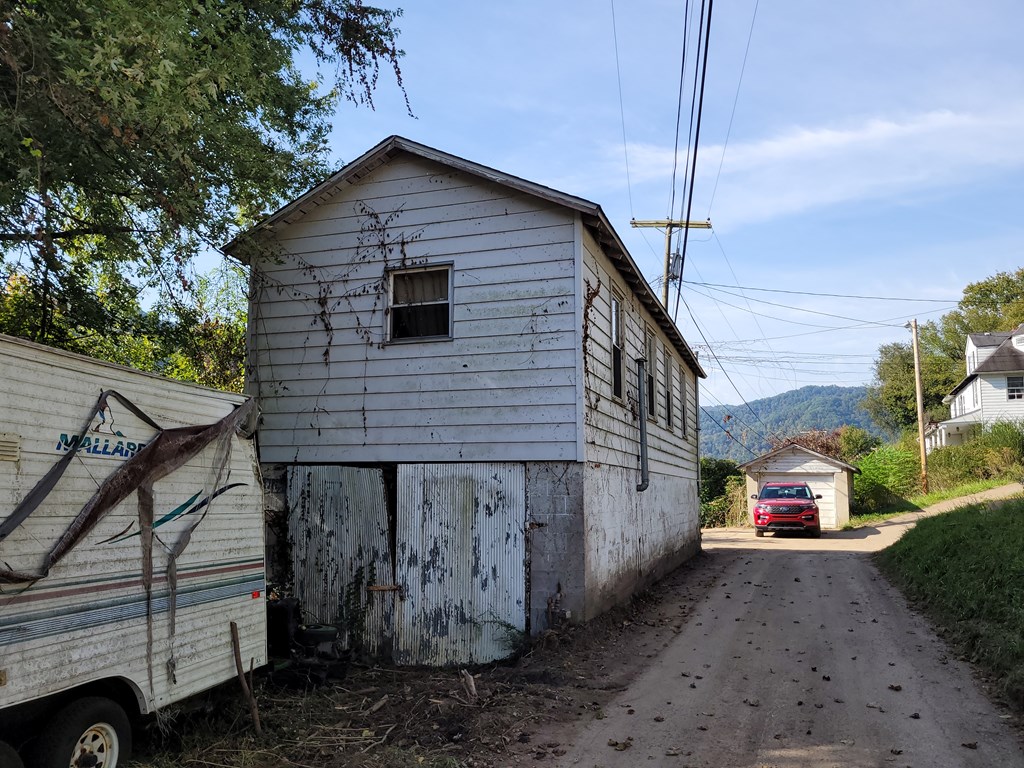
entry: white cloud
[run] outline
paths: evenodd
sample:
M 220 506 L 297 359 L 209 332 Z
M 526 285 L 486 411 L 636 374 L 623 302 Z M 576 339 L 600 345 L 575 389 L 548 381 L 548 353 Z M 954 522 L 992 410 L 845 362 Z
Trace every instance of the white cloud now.
M 968 184 L 992 174 L 1024 166 L 1024 105 L 1013 104 L 995 113 L 932 111 L 900 119 L 878 118 L 851 125 L 832 127 L 796 127 L 772 138 L 728 144 L 722 161 L 722 145 L 701 147 L 696 209 L 705 210 L 721 160 L 722 168 L 712 214 L 717 228 L 724 229 L 825 207 L 867 201 L 893 200 Z M 629 148 L 631 180 L 636 184 L 668 180 L 672 162 L 671 148 L 636 143 Z

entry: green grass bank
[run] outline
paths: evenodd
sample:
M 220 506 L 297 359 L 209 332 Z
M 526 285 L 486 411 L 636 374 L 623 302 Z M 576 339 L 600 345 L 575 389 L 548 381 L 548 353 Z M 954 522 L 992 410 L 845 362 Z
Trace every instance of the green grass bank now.
M 894 545 L 876 555 L 877 565 L 907 596 L 910 601 L 936 624 L 940 632 L 957 652 L 980 668 L 993 682 L 998 693 L 1018 710 L 1024 710 L 1024 500 L 1016 499 L 994 505 L 975 505 L 921 520 Z

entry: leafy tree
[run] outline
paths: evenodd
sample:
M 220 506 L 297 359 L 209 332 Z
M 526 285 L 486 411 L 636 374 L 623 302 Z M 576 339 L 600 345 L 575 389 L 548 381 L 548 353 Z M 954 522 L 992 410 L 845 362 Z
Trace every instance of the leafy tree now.
M 882 441 L 878 436 L 872 434 L 861 428 L 852 426 L 845 426 L 839 430 L 839 458 L 848 463 L 853 463 L 862 458 L 881 445 Z
M 17 289 L 33 300 L 18 304 L 18 332 L 35 340 L 66 345 L 67 316 L 93 329 L 85 315 L 106 310 L 90 300 L 84 275 L 94 267 L 129 284 L 181 294 L 194 288 L 187 267 L 194 254 L 226 239 L 276 205 L 322 178 L 327 169 L 326 134 L 340 99 L 370 105 L 381 69 L 391 70 L 401 88 L 396 21 L 401 12 L 366 6 L 359 0 L 9 0 L 0 7 L 0 240 L 5 270 L 27 281 Z M 318 67 L 314 79 L 299 69 L 300 56 Z
M 923 389 L 926 419 L 940 420 L 948 417 L 948 409 L 941 401 L 966 374 L 964 355 L 967 337 L 971 333 L 1012 330 L 1024 321 L 1024 267 L 1013 273 L 1002 272 L 966 287 L 956 309 L 942 316 L 937 322 L 930 321 L 921 325 L 919 338 Z M 875 364 L 875 380 L 864 400 L 864 406 L 876 422 L 885 426 L 895 433 L 916 428 L 916 398 L 912 348 L 909 341 L 880 346 Z

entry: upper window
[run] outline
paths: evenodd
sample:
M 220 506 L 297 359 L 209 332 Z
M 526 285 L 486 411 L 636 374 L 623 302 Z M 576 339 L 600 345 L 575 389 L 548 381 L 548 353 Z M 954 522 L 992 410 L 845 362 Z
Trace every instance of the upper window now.
M 679 369 L 680 379 L 680 421 L 683 438 L 687 438 L 687 429 L 688 387 L 686 374 L 684 369 L 681 365 Z
M 443 266 L 390 272 L 390 340 L 433 338 L 449 338 L 451 334 L 451 290 L 450 285 L 451 267 Z
M 646 334 L 645 351 L 647 364 L 646 367 L 646 389 L 648 412 L 648 418 L 653 421 L 657 421 L 657 413 L 656 390 L 655 384 L 657 376 L 657 361 L 655 337 L 652 331 L 648 329 Z
M 665 379 L 665 392 L 664 409 L 666 425 L 670 431 L 673 426 L 673 370 L 671 364 L 671 357 L 667 348 L 663 350 L 663 367 Z
M 1007 399 L 1011 400 L 1018 399 L 1024 399 L 1024 376 L 1007 376 Z
M 611 300 L 611 333 L 612 355 L 612 393 L 614 397 L 622 399 L 623 395 L 623 360 L 624 336 L 622 302 L 618 295 L 613 293 Z

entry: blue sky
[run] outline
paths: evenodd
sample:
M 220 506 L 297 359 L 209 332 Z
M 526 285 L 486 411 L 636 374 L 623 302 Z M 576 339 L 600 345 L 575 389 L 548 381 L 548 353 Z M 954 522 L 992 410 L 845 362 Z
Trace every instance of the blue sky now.
M 909 340 L 908 318 L 936 319 L 954 306 L 966 284 L 1021 267 L 1024 242 L 1024 56 L 1019 52 L 1024 6 L 1019 0 L 900 0 L 834 3 L 817 0 L 719 0 L 715 7 L 692 218 L 712 218 L 714 232 L 691 230 L 684 279 L 741 289 L 684 285 L 677 322 L 710 374 L 701 391 L 704 404 L 750 401 L 809 384 L 869 384 L 873 359 L 881 343 Z M 663 234 L 631 228 L 628 221 L 668 216 L 685 2 L 681 0 L 614 0 L 497 3 L 446 0 L 406 4 L 400 20 L 404 79 L 415 118 L 408 117 L 399 90 L 382 74 L 374 111 L 342 104 L 331 141 L 340 166 L 392 133 L 600 203 L 650 282 L 661 280 Z M 919 300 L 885 301 L 752 291 L 746 287 Z M 621 111 L 615 52 L 616 34 L 621 77 Z

